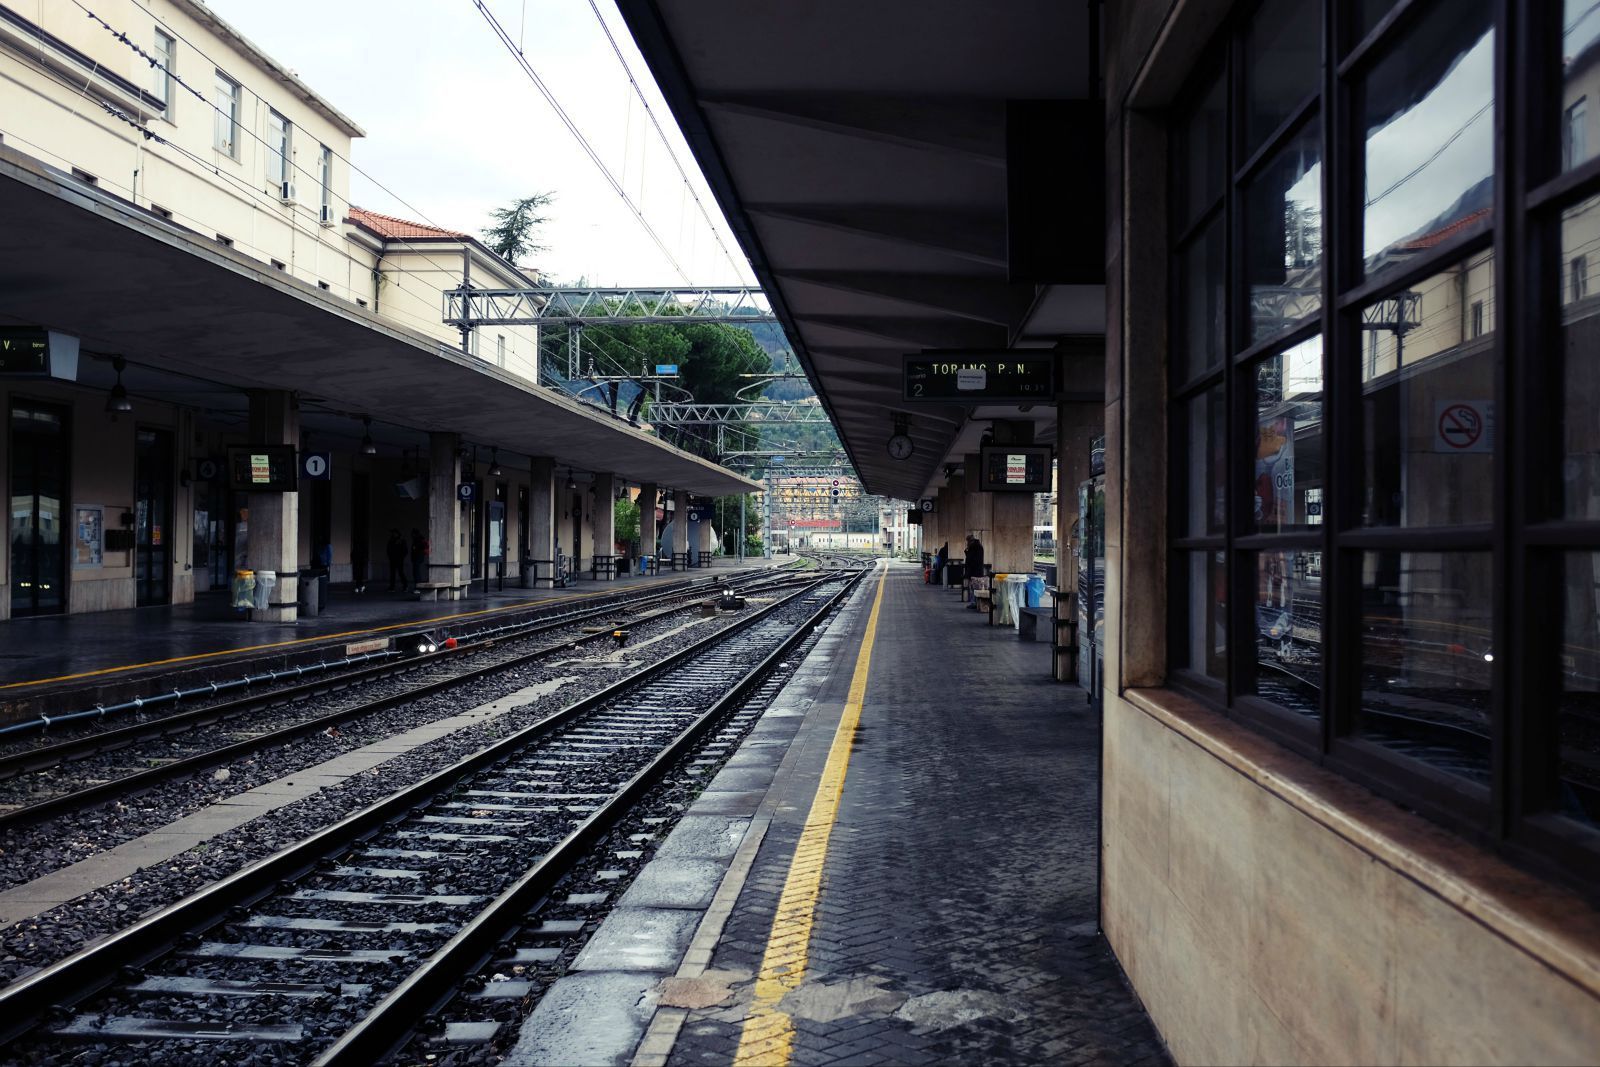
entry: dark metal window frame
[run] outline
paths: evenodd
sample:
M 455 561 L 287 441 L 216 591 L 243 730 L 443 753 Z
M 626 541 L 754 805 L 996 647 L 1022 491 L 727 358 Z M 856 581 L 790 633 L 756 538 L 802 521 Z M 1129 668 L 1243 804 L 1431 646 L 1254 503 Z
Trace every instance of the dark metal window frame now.
M 1243 161 L 1243 40 L 1258 3 L 1241 4 L 1220 31 L 1178 98 L 1194 104 L 1173 112 L 1171 130 L 1191 118 L 1219 76 L 1225 83 L 1228 174 L 1220 198 L 1177 218 L 1178 196 L 1169 197 L 1170 424 L 1184 426 L 1188 404 L 1221 382 L 1225 392 L 1225 525 L 1220 535 L 1191 536 L 1187 528 L 1187 434 L 1169 433 L 1169 649 L 1174 652 L 1169 682 L 1306 756 L 1518 860 L 1595 885 L 1600 879 L 1600 832 L 1557 813 L 1561 622 L 1546 600 L 1561 585 L 1563 552 L 1600 550 L 1600 521 L 1564 520 L 1550 502 L 1560 500 L 1559 462 L 1561 423 L 1546 413 L 1560 409 L 1563 381 L 1560 299 L 1561 210 L 1600 193 L 1600 155 L 1562 172 L 1561 4 L 1490 0 L 1494 29 L 1494 196 L 1492 218 L 1371 279 L 1364 275 L 1361 202 L 1364 135 L 1356 109 L 1358 80 L 1439 0 L 1400 0 L 1358 41 L 1354 0 L 1322 0 L 1323 60 L 1320 85 Z M 1362 527 L 1361 309 L 1486 250 L 1493 253 L 1493 330 L 1481 339 L 1492 347 L 1498 423 L 1493 464 L 1493 522 L 1449 527 Z M 1362 552 L 1473 551 L 1491 555 L 1494 593 L 1490 728 L 1492 785 L 1485 789 L 1361 737 L 1355 730 L 1361 691 Z M 1309 123 L 1320 124 L 1322 177 L 1322 305 L 1318 314 L 1254 343 L 1244 268 L 1244 186 Z M 1315 532 L 1251 533 L 1251 429 L 1255 424 L 1253 376 L 1258 364 L 1317 334 L 1323 341 L 1323 522 Z M 1314 719 L 1244 692 L 1256 659 L 1256 551 L 1322 550 L 1323 684 L 1320 715 Z M 1179 263 L 1218 216 L 1224 225 L 1225 358 L 1203 373 L 1178 380 L 1179 346 L 1187 340 Z M 1223 552 L 1226 566 L 1227 676 L 1222 683 L 1186 666 L 1190 553 Z M 1184 161 L 1172 150 L 1170 184 Z

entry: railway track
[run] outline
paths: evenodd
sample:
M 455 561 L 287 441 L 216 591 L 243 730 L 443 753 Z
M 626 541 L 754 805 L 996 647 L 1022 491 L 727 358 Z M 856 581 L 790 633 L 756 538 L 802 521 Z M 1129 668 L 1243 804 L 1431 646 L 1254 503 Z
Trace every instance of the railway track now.
M 676 614 L 701 599 L 710 587 L 704 584 L 538 620 L 414 659 L 378 664 L 348 674 L 182 712 L 0 757 L 0 832 L 30 825 L 127 796 L 338 725 L 505 671 L 582 649 L 585 645 L 611 640 L 616 628 L 630 629 Z M 611 619 L 614 625 L 590 627 L 591 632 L 522 652 L 515 647 L 551 632 Z M 746 593 L 779 590 L 804 579 L 768 575 L 732 586 Z M 115 764 L 94 768 L 94 781 L 81 785 L 78 774 L 49 774 L 57 767 L 80 771 L 92 757 L 109 755 Z M 268 708 L 280 708 L 289 721 L 265 727 L 244 722 Z M 405 678 L 405 686 L 374 696 L 362 695 L 372 684 Z M 330 710 L 312 702 L 332 694 L 345 698 Z M 665 602 L 670 606 L 638 615 L 640 608 Z
M 0 991 L 0 1034 L 8 1056 L 34 1062 L 57 1061 L 62 1041 L 106 1044 L 113 1059 L 213 1064 L 221 1044 L 263 1062 L 367 1063 L 391 1051 L 486 958 L 536 958 L 540 945 L 501 944 L 585 852 L 660 776 L 740 705 L 834 607 L 864 571 L 829 576 L 660 661 L 78 953 Z M 485 1040 L 465 1022 L 445 1040 Z

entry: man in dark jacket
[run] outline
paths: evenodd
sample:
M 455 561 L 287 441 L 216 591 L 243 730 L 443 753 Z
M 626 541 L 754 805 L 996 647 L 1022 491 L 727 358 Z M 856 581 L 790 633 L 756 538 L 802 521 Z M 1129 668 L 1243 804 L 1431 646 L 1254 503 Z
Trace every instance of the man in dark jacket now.
M 406 576 L 405 565 L 407 553 L 407 546 L 398 528 L 391 528 L 385 548 L 389 567 L 389 591 L 395 591 L 397 583 L 401 591 L 406 590 Z
M 970 609 L 976 610 L 976 600 L 972 585 L 971 580 L 984 575 L 984 550 L 980 540 L 975 535 L 968 535 L 966 543 L 965 556 L 965 574 L 967 581 L 967 592 Z

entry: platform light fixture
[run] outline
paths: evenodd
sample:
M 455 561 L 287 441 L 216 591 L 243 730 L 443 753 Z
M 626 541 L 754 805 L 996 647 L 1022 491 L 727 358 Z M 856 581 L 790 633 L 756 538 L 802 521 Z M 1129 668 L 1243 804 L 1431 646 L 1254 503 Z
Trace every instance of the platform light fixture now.
M 569 474 L 565 488 L 569 491 L 574 491 L 578 488 L 571 468 L 569 468 Z
M 498 462 L 498 449 L 496 445 L 492 450 L 491 461 L 487 472 L 489 477 L 499 477 L 503 475 L 503 470 L 501 466 Z
M 116 381 L 109 393 L 106 405 L 106 411 L 114 416 L 118 414 L 129 413 L 134 410 L 126 388 L 123 384 L 121 378 L 126 366 L 126 360 L 121 356 L 115 356 L 111 362 L 116 375 Z
M 364 433 L 361 443 L 361 450 L 364 455 L 375 455 L 377 452 L 376 446 L 370 432 L 371 426 L 371 416 L 363 416 Z

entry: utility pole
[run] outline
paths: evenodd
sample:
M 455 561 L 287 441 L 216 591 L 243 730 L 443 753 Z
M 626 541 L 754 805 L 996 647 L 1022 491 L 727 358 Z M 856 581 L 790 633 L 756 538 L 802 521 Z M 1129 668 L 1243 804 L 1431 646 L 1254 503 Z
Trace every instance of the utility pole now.
M 737 553 L 738 560 L 742 564 L 745 554 L 746 532 L 746 493 L 740 492 L 740 523 Z
M 767 485 L 765 494 L 763 548 L 764 558 L 770 558 L 772 554 L 772 512 L 774 489 L 772 470 L 769 466 L 766 471 L 766 479 Z

